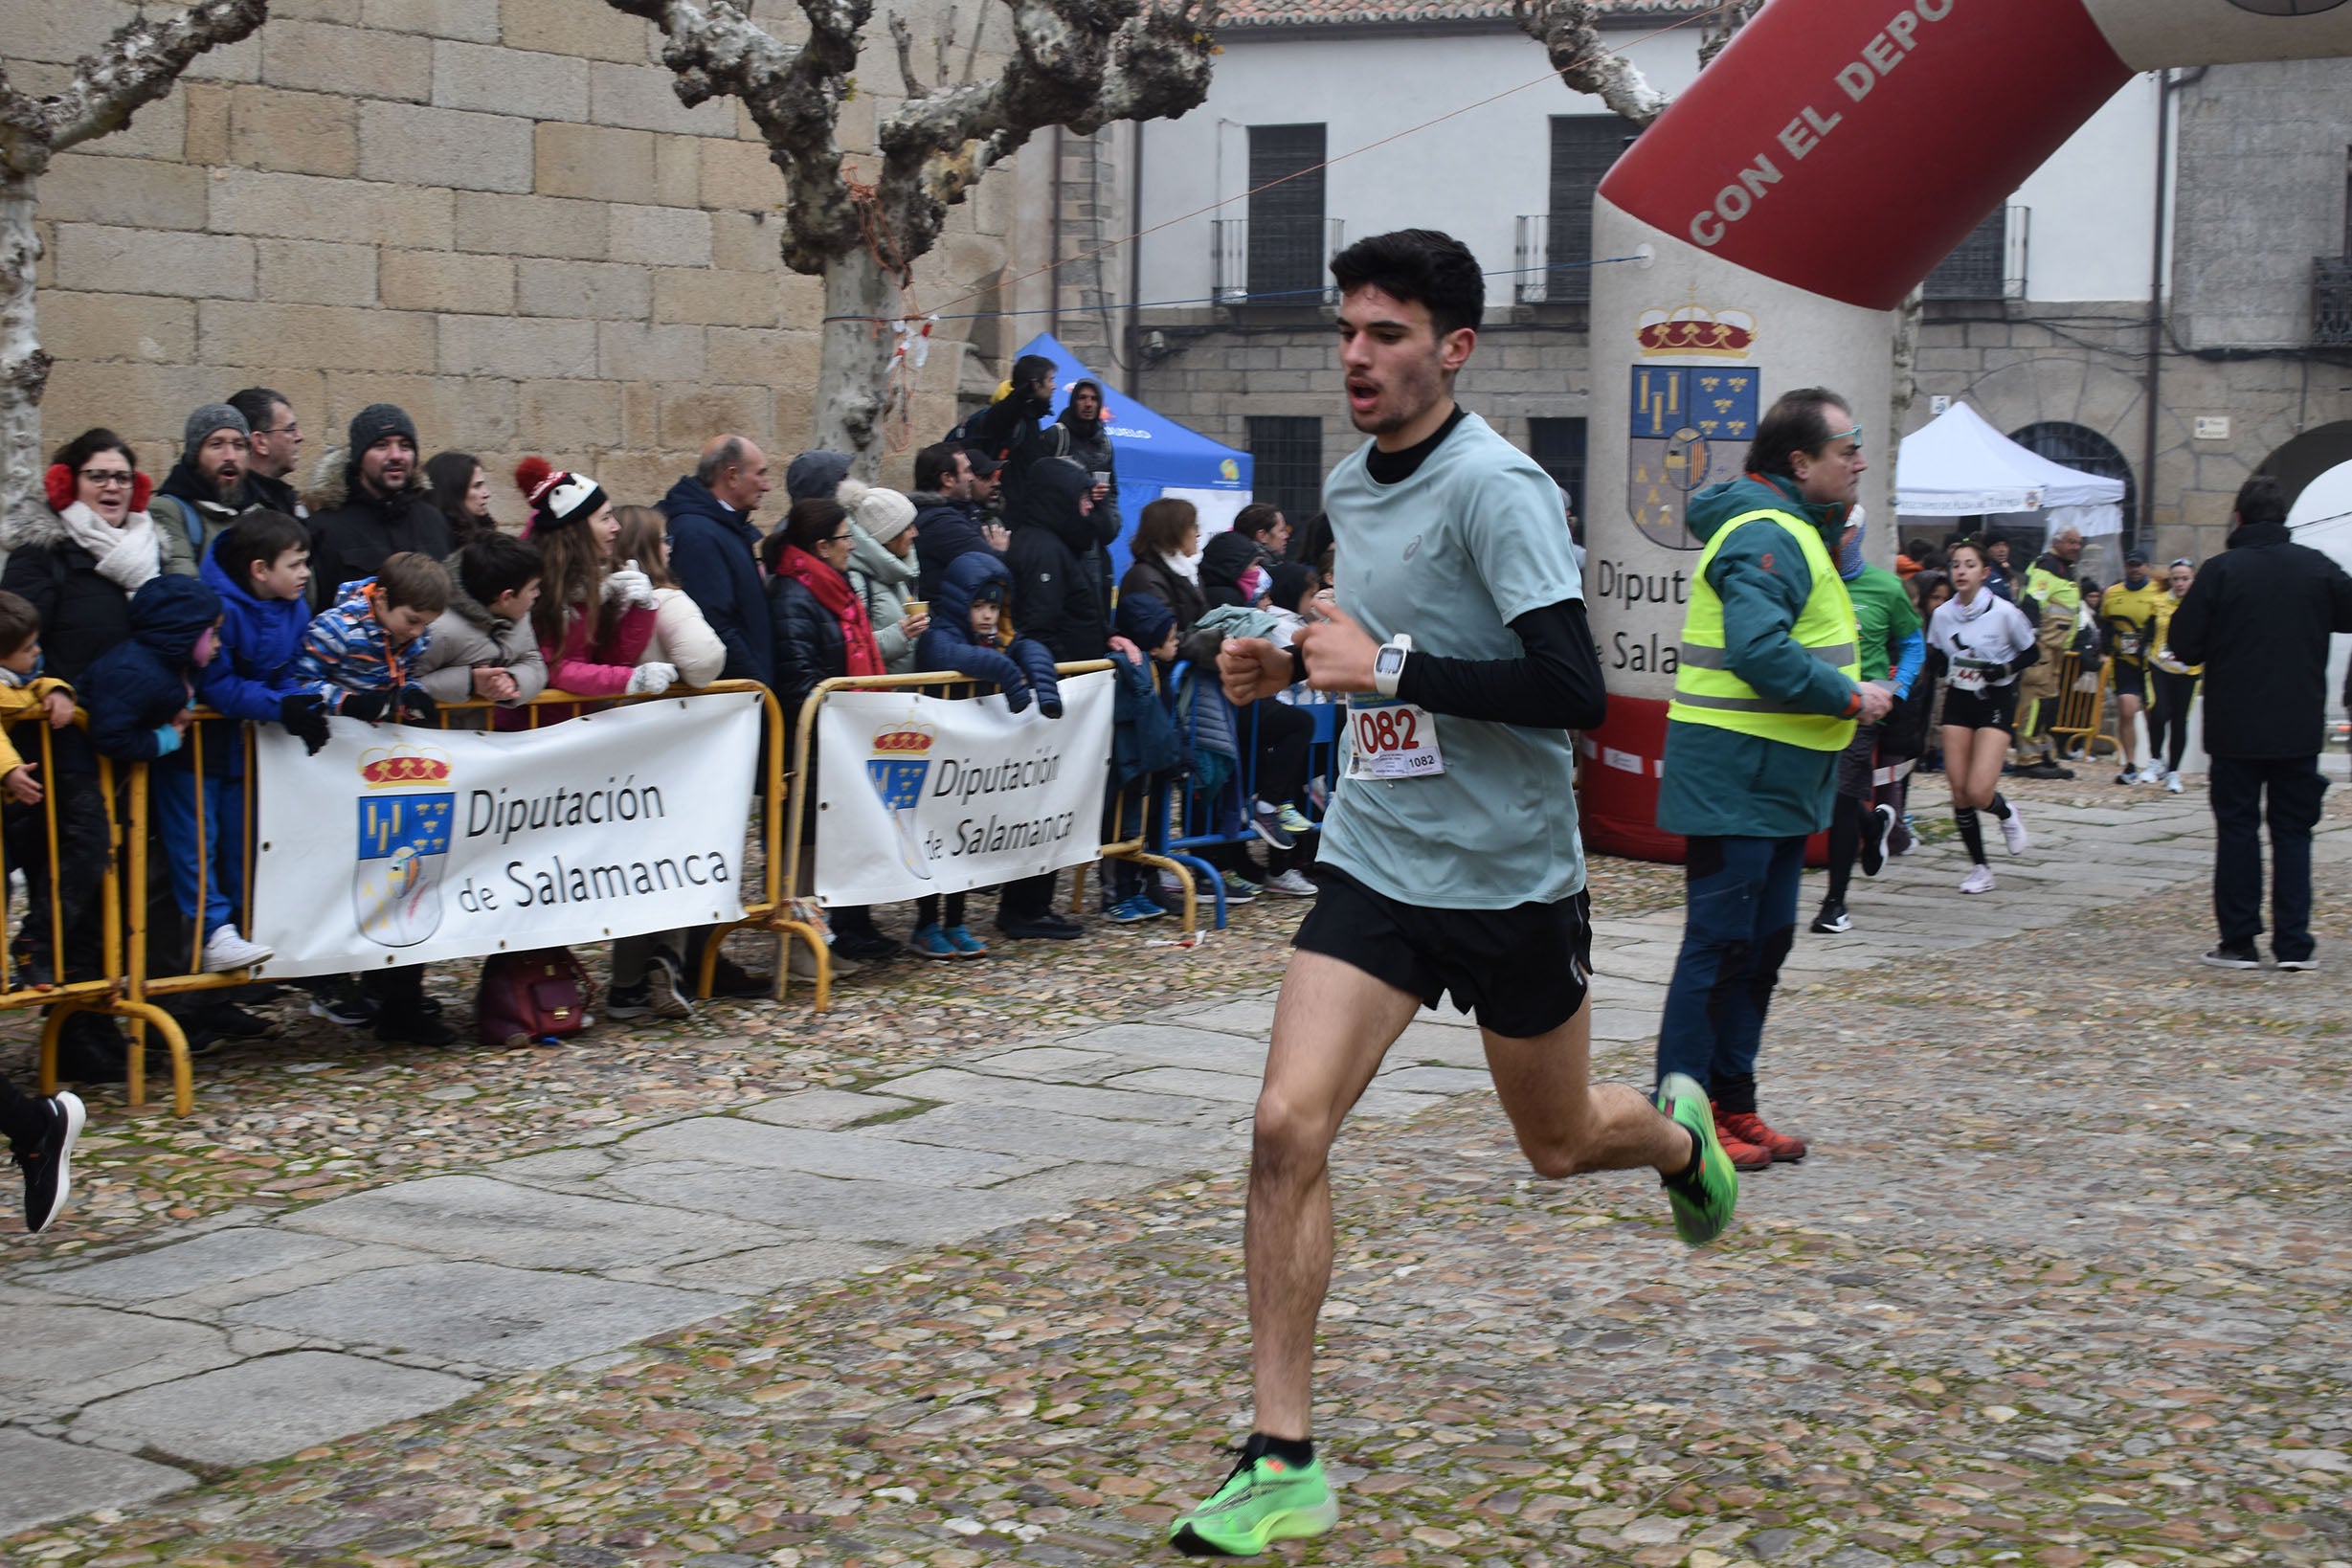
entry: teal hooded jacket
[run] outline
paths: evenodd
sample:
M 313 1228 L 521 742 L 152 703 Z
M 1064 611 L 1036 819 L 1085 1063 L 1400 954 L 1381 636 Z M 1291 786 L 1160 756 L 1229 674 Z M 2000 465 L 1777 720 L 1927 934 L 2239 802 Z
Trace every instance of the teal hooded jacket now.
M 1679 835 L 1774 838 L 1809 835 L 1829 825 L 1839 752 L 1816 750 L 1706 725 L 1669 722 L 1657 819 L 1659 829 Z M 1801 548 L 1781 525 L 1759 523 L 1742 528 L 1714 556 L 1706 579 L 1723 602 L 1727 666 L 1761 695 L 1809 712 L 1836 715 L 1847 712 L 1857 688 L 1842 672 L 1813 657 L 1789 635 L 1814 586 Z M 1704 543 L 1734 518 L 1770 507 L 1812 522 L 1833 562 L 1847 508 L 1804 502 L 1792 480 L 1751 475 L 1704 488 L 1691 498 L 1688 524 Z

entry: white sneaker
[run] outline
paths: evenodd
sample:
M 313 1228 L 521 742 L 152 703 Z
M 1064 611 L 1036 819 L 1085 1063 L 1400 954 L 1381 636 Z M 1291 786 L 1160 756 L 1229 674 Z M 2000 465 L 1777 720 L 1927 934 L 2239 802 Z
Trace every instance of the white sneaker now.
M 1319 891 L 1316 885 L 1296 869 L 1288 869 L 1268 878 L 1262 885 L 1262 891 L 1296 897 L 1314 897 Z
M 2028 847 L 2029 839 L 2015 802 L 2009 802 L 2010 814 L 2007 818 L 2000 819 L 2000 826 L 2005 846 L 2011 855 L 2020 855 Z
M 1995 879 L 1988 865 L 1979 864 L 1973 867 L 1960 885 L 1959 891 L 1963 894 L 1983 894 L 1994 890 Z
M 2163 787 L 2167 792 L 2176 795 L 2184 794 L 2184 790 L 2179 773 L 2175 772 L 2164 774 Z
M 2162 782 L 2165 776 L 2165 772 L 2162 765 L 2152 761 L 2141 769 L 2135 782 L 2142 784 L 2155 784 Z
M 225 924 L 213 931 L 204 945 L 201 967 L 205 973 L 219 973 L 244 969 L 265 961 L 274 955 L 274 949 L 245 940 L 232 925 Z

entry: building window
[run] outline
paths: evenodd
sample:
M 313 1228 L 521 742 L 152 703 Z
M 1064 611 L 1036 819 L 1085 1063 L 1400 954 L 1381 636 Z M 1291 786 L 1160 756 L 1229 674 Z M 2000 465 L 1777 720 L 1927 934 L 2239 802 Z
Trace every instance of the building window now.
M 1538 417 L 1530 419 L 1530 454 L 1570 499 L 1569 509 L 1583 520 L 1585 498 L 1586 422 L 1583 418 Z
M 1247 291 L 1254 296 L 1315 290 L 1296 302 L 1313 303 L 1325 282 L 1325 186 L 1326 126 L 1315 124 L 1256 125 L 1248 128 L 1249 151 L 1246 248 Z
M 1591 261 L 1592 208 L 1597 187 L 1629 142 L 1631 127 L 1616 115 L 1552 117 L 1551 122 L 1551 155 L 1547 215 L 1544 226 L 1547 241 L 1541 271 L 1526 275 L 1522 285 L 1539 285 L 1541 292 L 1521 295 L 1529 301 L 1584 301 L 1590 299 L 1590 267 L 1579 264 Z
M 1322 419 L 1317 416 L 1252 416 L 1247 419 L 1247 437 L 1253 461 L 1252 499 L 1278 506 L 1295 529 L 1321 508 L 1321 491 L 1324 476 L 1322 458 Z
M 2139 529 L 2135 482 L 2131 466 L 2112 441 L 2097 432 L 2073 423 L 2054 421 L 2032 424 L 2013 433 L 2010 438 L 2022 446 L 2063 466 L 2097 476 L 2123 481 L 2126 489 L 2121 504 L 2123 521 L 2122 549 L 2138 548 Z
M 1992 302 L 2025 298 L 2027 289 L 2031 211 L 2028 207 L 2011 204 L 1996 210 L 1968 234 L 1927 277 L 1922 285 L 1923 298 L 1933 301 Z

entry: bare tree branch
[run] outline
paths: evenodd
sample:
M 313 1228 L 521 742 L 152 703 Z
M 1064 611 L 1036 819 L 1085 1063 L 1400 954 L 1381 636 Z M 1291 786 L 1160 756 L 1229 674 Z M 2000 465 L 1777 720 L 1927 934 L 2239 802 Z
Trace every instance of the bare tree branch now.
M 0 166 L 31 176 L 42 172 L 53 154 L 126 125 L 137 109 L 168 94 L 187 64 L 209 50 L 238 41 L 253 33 L 267 16 L 268 0 L 204 0 L 160 20 L 136 20 L 122 27 L 98 50 L 76 60 L 70 81 L 60 92 L 36 100 L 11 87 L 0 71 Z
M 943 88 L 950 78 L 952 49 L 958 23 L 958 9 L 951 4 L 946 11 L 944 21 L 935 40 L 936 54 L 935 83 Z
M 1637 125 L 1647 126 L 1671 101 L 1649 85 L 1639 70 L 1624 57 L 1609 51 L 1599 34 L 1595 0 L 1513 0 L 1513 15 L 1521 31 L 1543 45 L 1554 68 L 1571 90 L 1600 97 L 1609 109 Z
M 888 14 L 888 27 L 894 41 L 897 59 L 907 97 L 911 100 L 929 97 L 929 89 L 921 80 L 916 72 L 912 57 L 913 40 L 907 24 L 900 13 L 893 11 Z
M 1703 68 L 1712 62 L 1733 37 L 1761 8 L 1764 0 L 1732 0 L 1729 4 L 1706 17 L 1701 24 L 1701 40 L 1698 52 L 1699 64 Z

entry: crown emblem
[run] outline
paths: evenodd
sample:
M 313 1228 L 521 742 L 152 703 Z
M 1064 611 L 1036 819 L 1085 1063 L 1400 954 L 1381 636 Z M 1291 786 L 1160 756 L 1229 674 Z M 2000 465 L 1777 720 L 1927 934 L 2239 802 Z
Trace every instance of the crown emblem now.
M 363 753 L 359 771 L 369 789 L 396 788 L 419 784 L 440 784 L 449 781 L 452 772 L 447 756 L 436 751 L 404 744 L 386 749 L 375 749 Z
M 1638 320 L 1636 335 L 1643 356 L 1697 356 L 1733 359 L 1746 359 L 1758 334 L 1754 317 L 1737 309 L 1713 312 L 1693 301 L 1672 311 L 1655 308 L 1644 312 Z
M 889 728 L 877 732 L 871 745 L 876 755 L 921 755 L 927 753 L 935 742 L 935 733 L 930 725 L 909 723 Z

